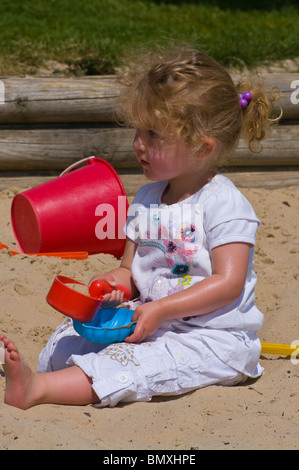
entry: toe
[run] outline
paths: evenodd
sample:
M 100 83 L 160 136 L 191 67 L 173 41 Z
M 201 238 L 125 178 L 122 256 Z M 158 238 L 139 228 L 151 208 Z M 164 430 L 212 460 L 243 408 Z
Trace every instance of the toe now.
M 4 341 L 4 343 L 8 351 L 8 352 L 12 353 L 10 352 L 17 352 L 17 348 L 14 343 L 14 342 L 8 339 L 7 338 L 7 342 L 6 345 Z

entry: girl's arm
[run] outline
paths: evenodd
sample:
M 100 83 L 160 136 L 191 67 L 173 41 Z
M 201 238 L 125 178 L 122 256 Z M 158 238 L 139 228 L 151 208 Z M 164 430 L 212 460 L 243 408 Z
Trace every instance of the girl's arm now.
M 214 311 L 229 304 L 238 298 L 242 293 L 246 279 L 251 245 L 244 243 L 231 243 L 214 248 L 211 252 L 212 270 L 211 276 L 184 290 L 158 300 L 141 305 L 135 310 L 132 320 L 137 322 L 134 333 L 125 340 L 129 342 L 140 342 L 155 332 L 165 320 L 178 319 L 190 316 L 194 316 L 203 315 Z
M 139 293 L 133 281 L 131 271 L 131 267 L 134 256 L 137 248 L 137 244 L 131 240 L 132 239 L 127 238 L 124 252 L 122 260 L 119 267 L 112 270 L 105 274 L 97 274 L 90 280 L 89 285 L 96 280 L 104 280 L 108 282 L 112 286 L 121 285 L 126 287 L 130 289 L 131 293 L 131 299 L 136 298 L 139 294 Z M 110 307 L 115 306 L 123 302 L 123 293 L 120 291 L 113 290 L 110 294 L 106 294 L 104 297 L 105 307 Z

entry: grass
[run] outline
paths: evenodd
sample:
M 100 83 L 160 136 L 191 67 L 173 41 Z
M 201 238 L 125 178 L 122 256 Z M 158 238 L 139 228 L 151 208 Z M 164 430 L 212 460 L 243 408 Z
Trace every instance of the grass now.
M 142 46 L 145 50 L 155 44 L 165 44 L 173 42 L 186 42 L 207 52 L 225 66 L 231 65 L 252 67 L 257 65 L 284 59 L 299 58 L 299 44 L 298 37 L 299 11 L 295 0 L 284 1 L 274 0 L 255 0 L 244 2 L 234 0 L 186 1 L 175 0 L 171 1 L 107 0 L 0 0 L 0 75 L 8 75 L 19 73 L 35 73 L 46 61 L 53 60 L 70 65 L 76 74 L 111 74 L 134 51 Z

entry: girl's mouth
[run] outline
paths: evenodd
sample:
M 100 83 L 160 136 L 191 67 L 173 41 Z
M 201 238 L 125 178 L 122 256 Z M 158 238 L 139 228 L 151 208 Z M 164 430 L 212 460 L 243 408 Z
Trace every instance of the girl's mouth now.
M 140 162 L 141 166 L 146 167 L 150 164 L 149 163 L 142 159 L 141 161 L 140 159 Z

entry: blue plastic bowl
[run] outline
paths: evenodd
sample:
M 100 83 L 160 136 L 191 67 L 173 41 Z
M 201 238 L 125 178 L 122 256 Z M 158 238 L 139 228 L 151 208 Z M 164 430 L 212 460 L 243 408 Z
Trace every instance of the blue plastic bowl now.
M 105 309 L 100 309 L 97 313 L 93 321 L 84 323 L 73 319 L 73 325 L 75 330 L 79 335 L 92 342 L 104 344 L 110 344 L 124 341 L 125 338 L 133 333 L 137 322 L 131 322 L 131 318 L 134 312 L 130 309 L 124 308 L 109 308 Z

